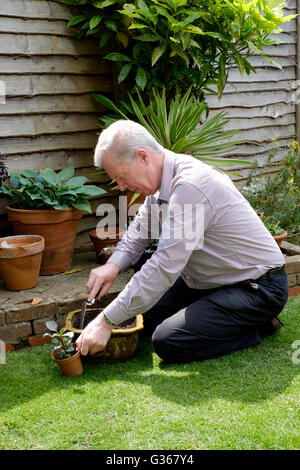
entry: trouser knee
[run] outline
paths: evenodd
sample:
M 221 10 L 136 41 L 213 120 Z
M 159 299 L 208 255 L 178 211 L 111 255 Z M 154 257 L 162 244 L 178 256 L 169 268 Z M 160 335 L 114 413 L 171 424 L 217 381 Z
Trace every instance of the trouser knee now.
M 162 359 L 166 359 L 168 356 L 168 351 L 170 355 L 170 351 L 169 336 L 163 328 L 159 325 L 155 330 L 152 336 L 152 341 L 156 354 Z

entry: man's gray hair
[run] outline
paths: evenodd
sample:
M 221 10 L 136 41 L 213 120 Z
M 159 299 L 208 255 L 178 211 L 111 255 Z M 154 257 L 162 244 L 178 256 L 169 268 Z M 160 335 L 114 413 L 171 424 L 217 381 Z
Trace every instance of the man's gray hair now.
M 129 163 L 134 160 L 136 150 L 142 148 L 157 153 L 161 153 L 164 149 L 148 131 L 141 125 L 133 121 L 127 120 L 118 120 L 102 131 L 95 150 L 94 161 L 95 166 L 102 168 L 103 166 L 103 158 L 108 151 L 112 152 L 117 160 Z

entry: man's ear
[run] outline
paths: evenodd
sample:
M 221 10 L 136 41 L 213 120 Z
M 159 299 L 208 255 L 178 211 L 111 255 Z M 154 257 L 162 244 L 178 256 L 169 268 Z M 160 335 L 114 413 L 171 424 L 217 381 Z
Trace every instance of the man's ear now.
M 149 159 L 150 156 L 148 151 L 144 149 L 140 148 L 136 150 L 136 157 L 141 159 L 141 160 L 146 163 L 150 160 Z

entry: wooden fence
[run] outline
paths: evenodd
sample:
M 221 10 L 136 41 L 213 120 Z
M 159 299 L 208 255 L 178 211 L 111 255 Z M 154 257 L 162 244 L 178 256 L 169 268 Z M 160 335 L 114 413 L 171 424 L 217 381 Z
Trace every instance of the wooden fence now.
M 76 10 L 54 1 L 38 0 L 0 0 L 0 83 L 6 87 L 6 99 L 0 98 L 0 152 L 5 154 L 9 170 L 20 171 L 26 168 L 37 170 L 48 167 L 58 170 L 67 166 L 75 167 L 76 173 L 86 175 L 93 184 L 100 184 L 104 180 L 93 168 L 93 152 L 97 139 L 98 126 L 97 119 L 103 109 L 90 97 L 90 92 L 102 92 L 113 98 L 118 91 L 114 84 L 114 74 L 110 63 L 102 59 L 94 39 L 74 40 L 74 31 L 66 27 L 68 20 Z M 242 77 L 236 69 L 230 70 L 230 81 L 235 88 L 228 84 L 220 102 L 214 95 L 207 98 L 213 114 L 224 109 L 230 119 L 226 129 L 240 129 L 237 138 L 245 141 L 229 156 L 258 162 L 261 167 L 265 165 L 268 152 L 274 144 L 274 138 L 282 149 L 276 157 L 280 162 L 285 148 L 296 135 L 296 105 L 293 99 L 297 74 L 297 19 L 286 24 L 281 35 L 283 44 L 265 50 L 284 68 L 280 71 L 260 57 L 250 59 L 257 68 L 257 73 Z M 94 216 L 85 216 L 80 223 L 79 232 L 83 233 L 95 227 L 97 220 L 94 212 L 100 200 L 94 199 L 93 204 Z M 0 195 L 0 233 L 6 233 L 8 226 L 4 211 L 9 199 Z M 296 13 L 296 0 L 289 0 L 284 14 Z M 233 177 L 239 185 L 245 178 L 248 170 L 242 167 L 239 171 L 240 177 Z M 265 171 L 275 171 L 272 166 Z

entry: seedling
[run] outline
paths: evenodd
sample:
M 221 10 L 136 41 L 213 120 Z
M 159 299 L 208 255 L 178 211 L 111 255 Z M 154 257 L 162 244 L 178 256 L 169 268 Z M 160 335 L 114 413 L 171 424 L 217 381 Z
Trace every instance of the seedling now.
M 48 329 L 53 332 L 52 334 L 48 333 L 44 333 L 44 337 L 51 337 L 51 342 L 54 346 L 52 351 L 58 351 L 55 355 L 55 359 L 65 359 L 69 358 L 74 355 L 76 350 L 72 342 L 74 333 L 69 331 L 64 327 L 58 331 L 58 324 L 54 320 L 50 320 L 45 323 Z

